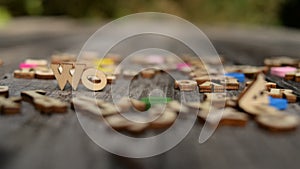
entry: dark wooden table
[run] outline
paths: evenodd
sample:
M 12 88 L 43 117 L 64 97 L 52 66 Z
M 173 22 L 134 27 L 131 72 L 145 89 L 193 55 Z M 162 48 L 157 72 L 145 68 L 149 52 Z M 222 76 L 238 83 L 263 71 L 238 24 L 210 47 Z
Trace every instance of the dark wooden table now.
M 87 168 L 91 169 L 108 168 L 218 168 L 300 168 L 300 131 L 285 133 L 274 134 L 261 129 L 252 121 L 244 128 L 226 126 L 219 128 L 209 140 L 203 144 L 197 143 L 202 124 L 196 122 L 193 128 L 184 140 L 174 148 L 163 154 L 151 158 L 137 159 L 126 158 L 110 154 L 93 143 L 80 126 L 75 112 L 70 109 L 67 114 L 47 116 L 42 115 L 34 109 L 32 105 L 22 102 L 22 114 L 13 116 L 0 116 L 0 169 L 24 169 L 47 168 L 55 169 L 64 168 L 80 169 Z M 99 25 L 87 23 L 79 23 L 64 19 L 43 18 L 43 19 L 22 18 L 14 21 L 0 32 L 0 56 L 5 64 L 0 67 L 0 85 L 8 85 L 10 89 L 10 96 L 18 96 L 22 90 L 43 89 L 47 91 L 47 95 L 67 101 L 72 97 L 70 87 L 63 91 L 59 90 L 55 81 L 15 79 L 12 75 L 13 70 L 18 69 L 18 64 L 27 58 L 41 58 L 50 59 L 50 55 L 56 51 L 77 53 L 90 35 L 97 29 Z M 293 30 L 289 30 L 274 28 L 249 28 L 223 27 L 219 28 L 203 26 L 201 27 L 212 41 L 219 53 L 224 55 L 229 64 L 239 64 L 262 65 L 264 57 L 283 55 L 299 57 L 300 49 L 300 32 Z M 300 114 L 299 103 L 289 105 L 289 111 Z M 164 81 L 158 77 L 150 84 L 159 87 Z M 98 95 L 109 100 L 108 87 Z M 137 89 L 132 92 L 135 97 L 139 97 L 144 94 Z M 170 86 L 168 93 L 174 97 L 178 97 L 175 91 Z M 140 83 L 141 87 L 148 84 Z

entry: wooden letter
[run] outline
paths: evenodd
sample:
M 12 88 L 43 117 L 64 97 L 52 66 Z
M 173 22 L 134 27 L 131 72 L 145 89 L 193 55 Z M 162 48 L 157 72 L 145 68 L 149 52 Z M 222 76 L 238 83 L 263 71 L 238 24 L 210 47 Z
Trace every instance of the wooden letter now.
M 18 78 L 33 79 L 35 76 L 35 72 L 33 70 L 29 69 L 24 69 L 20 70 L 15 70 L 14 73 L 14 77 L 17 78 Z
M 257 115 L 256 114 L 259 112 L 256 107 L 259 105 L 268 106 L 269 102 L 268 95 L 264 92 L 265 90 L 265 86 L 266 82 L 264 79 L 264 75 L 259 73 L 255 81 L 251 83 L 247 89 L 241 93 L 238 99 L 238 106 L 245 111 L 251 114 Z
M 0 96 L 8 97 L 9 93 L 9 91 L 8 86 L 0 86 Z
M 21 96 L 23 100 L 32 103 L 35 107 L 35 108 L 43 113 L 54 113 L 54 112 L 58 113 L 62 113 L 67 111 L 67 104 L 64 103 L 60 101 L 47 96 L 45 96 L 46 92 L 42 90 L 34 90 L 32 91 L 25 91 L 21 92 Z
M 76 90 L 81 77 L 83 71 L 85 67 L 85 65 L 83 64 L 75 64 L 75 71 L 73 75 L 69 71 L 73 68 L 73 64 L 71 63 L 63 63 L 61 64 L 62 70 L 60 73 L 59 68 L 60 64 L 51 64 L 51 67 L 56 79 L 57 79 L 60 89 L 63 90 L 67 82 L 69 82 L 74 90 Z
M 0 114 L 10 114 L 8 115 L 16 114 L 20 112 L 20 105 L 21 104 L 17 103 L 21 101 L 21 98 L 17 97 L 9 98 L 5 98 L 1 96 L 0 97 Z
M 106 86 L 107 82 L 106 75 L 102 72 L 94 68 L 90 68 L 86 70 L 85 70 L 82 75 L 82 79 L 81 77 L 82 82 L 84 85 L 86 87 L 91 90 L 96 91 L 101 90 Z M 100 79 L 100 83 L 95 83 L 89 80 L 90 75 L 91 76 L 95 76 L 99 78 Z

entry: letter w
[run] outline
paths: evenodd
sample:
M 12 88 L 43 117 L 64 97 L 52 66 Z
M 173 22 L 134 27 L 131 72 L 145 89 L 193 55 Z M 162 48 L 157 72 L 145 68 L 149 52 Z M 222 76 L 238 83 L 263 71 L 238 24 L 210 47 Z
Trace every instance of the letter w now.
M 85 64 L 75 64 L 74 68 L 75 70 L 72 76 L 71 72 L 71 68 L 72 70 L 74 64 L 72 63 L 63 63 L 60 65 L 61 64 L 51 64 L 51 68 L 58 82 L 58 84 L 61 90 L 63 90 L 67 82 L 69 82 L 73 89 L 76 90 L 78 86 L 82 74 L 84 69 L 85 69 Z M 62 70 L 60 72 L 59 67 L 61 66 Z

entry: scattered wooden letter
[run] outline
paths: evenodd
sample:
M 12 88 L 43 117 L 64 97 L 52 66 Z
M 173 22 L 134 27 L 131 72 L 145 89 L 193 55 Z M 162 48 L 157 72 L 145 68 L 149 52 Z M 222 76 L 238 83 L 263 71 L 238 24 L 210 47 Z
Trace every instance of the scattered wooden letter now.
M 3 96 L 7 98 L 9 94 L 9 90 L 8 86 L 0 86 L 0 96 Z
M 85 64 L 75 64 L 75 67 L 73 63 L 63 63 L 61 64 L 51 64 L 51 68 L 57 80 L 59 86 L 62 91 L 67 83 L 68 82 L 69 82 L 74 90 L 76 90 L 82 74 L 85 67 Z M 73 67 L 75 70 L 73 74 L 73 76 L 70 72 Z M 61 65 L 62 70 L 60 73 L 59 68 Z
M 76 56 L 71 54 L 63 53 L 59 53 L 61 54 L 56 54 L 52 55 L 51 59 L 51 63 L 54 64 L 58 64 L 66 62 L 75 62 L 76 60 Z
M 299 125 L 299 117 L 295 115 L 280 113 L 281 114 L 273 115 L 259 115 L 256 119 L 257 123 L 261 126 L 272 131 L 288 131 L 296 129 Z
M 178 86 L 181 91 L 192 91 L 196 90 L 197 86 L 197 82 L 192 80 L 177 80 L 176 82 Z
M 93 68 L 90 68 L 86 70 L 82 73 L 82 75 L 81 79 L 83 84 L 84 84 L 84 86 L 91 90 L 96 91 L 102 90 L 106 85 L 107 83 L 106 75 L 102 72 L 98 70 Z M 95 76 L 100 79 L 100 83 L 94 83 L 87 78 L 91 76 Z M 76 73 L 76 70 L 75 71 Z
M 47 67 L 48 63 L 48 61 L 43 59 L 26 59 L 24 63 L 29 64 L 33 64 L 38 66 Z
M 35 78 L 38 79 L 44 79 L 46 80 L 51 79 L 55 79 L 55 76 L 52 70 L 48 69 L 46 70 L 36 70 L 35 73 Z
M 226 90 L 238 90 L 239 88 L 239 81 L 238 83 L 237 79 L 233 78 L 225 78 L 225 80 L 221 81 L 221 84 L 225 86 Z
M 297 101 L 297 97 L 294 93 L 293 95 L 293 91 L 289 89 L 275 89 L 271 88 L 269 94 L 271 96 L 275 98 L 285 98 L 287 99 L 289 103 L 295 103 Z
M 220 93 L 225 92 L 225 87 L 222 85 L 208 81 L 206 82 L 205 82 L 200 85 L 199 86 L 199 92 L 204 93 L 212 93 L 210 92 Z
M 212 115 L 210 115 L 206 112 L 201 112 L 199 115 L 199 117 L 208 122 L 214 125 L 221 125 L 240 126 L 245 126 L 247 123 L 248 119 L 248 115 L 244 113 L 240 112 L 233 108 L 227 107 L 225 109 L 221 109 L 216 111 L 211 111 L 210 114 Z
M 20 113 L 20 103 L 21 99 L 20 97 L 16 97 L 6 98 L 2 96 L 0 96 L 0 114 L 9 115 L 16 114 Z
M 166 128 L 172 125 L 176 119 L 177 118 L 177 114 L 175 112 L 168 110 L 166 110 L 160 117 L 150 123 L 150 127 L 153 128 Z
M 67 104 L 60 101 L 56 99 L 46 96 L 45 97 L 46 92 L 42 90 L 35 90 L 31 91 L 22 91 L 21 94 L 22 100 L 29 102 L 33 104 L 37 110 L 41 111 L 41 113 L 49 114 L 52 113 L 62 113 L 67 112 Z
M 155 76 L 156 72 L 154 69 L 146 69 L 141 71 L 141 76 L 144 78 L 153 78 Z
M 256 107 L 258 105 L 264 105 L 268 106 L 269 102 L 268 96 L 265 92 L 265 81 L 264 76 L 263 74 L 259 74 L 253 82 L 248 86 L 246 90 L 243 91 L 240 95 L 238 99 L 238 106 L 245 111 L 251 114 L 255 114 L 254 115 L 258 113 Z
M 116 79 L 116 76 L 114 75 L 108 75 L 106 76 L 107 82 L 108 84 L 112 84 L 115 83 Z
M 28 69 L 24 69 L 20 70 L 15 70 L 14 73 L 14 77 L 17 78 L 34 79 L 33 78 L 35 77 L 35 73 L 34 70 Z

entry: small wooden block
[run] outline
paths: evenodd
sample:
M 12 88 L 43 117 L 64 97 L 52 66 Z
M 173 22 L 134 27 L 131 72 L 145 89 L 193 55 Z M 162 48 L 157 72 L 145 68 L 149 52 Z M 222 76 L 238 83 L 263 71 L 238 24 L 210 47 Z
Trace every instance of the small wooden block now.
M 72 105 L 72 109 L 75 110 L 77 109 L 81 111 L 79 112 L 86 112 L 99 118 L 101 116 L 105 117 L 117 114 L 119 113 L 119 110 L 113 104 L 106 102 L 102 100 L 97 99 L 84 96 L 80 96 L 80 97 L 73 98 L 71 103 Z
M 17 78 L 18 78 L 33 79 L 35 76 L 35 72 L 33 70 L 27 69 L 24 69 L 20 70 L 15 70 L 14 73 L 14 77 Z
M 91 115 L 95 115 L 93 116 L 99 117 L 101 116 L 101 112 L 99 106 L 98 108 L 98 104 L 102 104 L 105 102 L 101 100 L 98 100 L 91 98 L 83 96 L 79 97 L 76 97 L 72 99 L 71 104 L 71 108 L 76 111 L 77 110 L 81 111 L 79 112 L 89 113 Z
M 0 66 L 2 66 L 4 62 L 2 62 L 4 61 L 0 59 Z
M 181 91 L 191 91 L 196 90 L 197 86 L 197 82 L 196 82 L 192 80 L 177 80 L 177 82 L 178 86 Z
M 226 92 L 225 91 L 225 87 L 223 85 L 215 84 L 217 83 L 212 83 L 213 87 L 213 92 L 218 93 Z
M 136 76 L 137 74 L 138 76 L 138 72 L 133 70 L 124 70 L 123 72 L 123 76 L 126 78 L 132 78 Z
M 295 80 L 296 82 L 300 82 L 300 73 L 296 73 L 295 76 Z
M 141 111 L 143 111 L 147 110 L 147 106 L 146 103 L 143 102 L 139 100 L 133 99 L 131 98 L 130 100 L 133 107 L 138 110 Z
M 50 80 L 51 79 L 55 79 L 55 76 L 52 70 L 48 69 L 46 70 L 36 70 L 35 73 L 35 78 L 40 79 Z
M 204 84 L 199 85 L 199 92 L 202 93 L 212 93 L 210 92 L 220 93 L 225 92 L 225 87 L 222 85 L 207 81 L 208 82 L 202 83 Z
M 259 115 L 256 119 L 257 123 L 261 126 L 272 131 L 288 131 L 296 129 L 299 125 L 299 118 L 298 116 L 285 113 L 281 113 L 277 115 Z
M 214 125 L 221 125 L 240 126 L 245 126 L 247 123 L 248 119 L 248 115 L 244 113 L 240 112 L 233 108 L 227 107 L 227 108 L 219 110 L 220 111 L 212 111 L 210 117 L 207 113 L 201 116 L 201 113 L 200 115 L 200 119 L 201 117 L 203 121 L 204 120 Z M 220 118 L 220 122 L 219 120 Z
M 150 125 L 148 121 L 149 121 L 148 117 L 142 116 L 131 115 L 134 116 L 135 121 L 131 121 L 129 120 L 130 118 L 126 120 L 129 122 L 129 126 L 125 127 L 127 128 L 125 129 L 131 133 L 135 134 L 139 134 L 146 130 L 149 126 Z
M 174 83 L 174 87 L 175 89 L 179 89 L 179 86 L 177 81 L 175 79 Z
M 270 89 L 269 95 L 275 98 L 282 98 L 283 96 L 283 94 L 280 89 Z
M 0 96 L 6 97 L 6 99 L 9 95 L 9 90 L 8 86 L 0 86 Z
M 104 103 L 97 105 L 101 108 L 101 112 L 102 116 L 108 116 L 112 115 L 117 114 L 121 111 L 123 110 L 119 110 L 114 104 L 107 102 L 102 102 Z
M 20 113 L 20 106 L 19 101 L 20 103 L 21 99 L 20 97 L 16 97 L 6 98 L 2 96 L 0 96 L 0 114 L 9 115 L 17 114 Z
M 199 92 L 206 93 L 211 93 L 213 90 L 213 86 L 211 82 L 207 81 L 208 82 L 205 82 L 199 85 Z
M 262 70 L 258 68 L 254 67 L 250 67 L 248 68 L 242 70 L 242 71 L 245 75 L 246 77 L 251 78 L 255 78 L 257 75 L 258 74 L 262 72 Z
M 62 113 L 67 112 L 67 104 L 60 101 L 56 99 L 50 98 L 52 97 L 45 96 L 46 92 L 42 90 L 35 90 L 31 91 L 23 91 L 21 92 L 21 96 L 23 100 L 29 102 L 33 104 L 37 110 L 41 111 L 41 113 L 49 114 L 52 113 Z
M 271 67 L 287 66 L 297 66 L 297 65 L 299 61 L 299 59 L 296 59 L 284 56 L 279 56 L 281 57 L 273 57 L 265 59 L 264 63 L 265 63 L 266 66 Z
M 130 125 L 130 121 L 129 121 L 122 116 L 120 115 L 111 115 L 113 116 L 109 116 L 105 118 L 105 120 L 109 126 L 116 130 L 120 130 L 128 128 L 131 124 Z
M 233 78 L 226 78 L 225 80 L 220 83 L 226 87 L 226 90 L 238 90 L 239 88 L 239 81 L 238 83 L 237 79 Z
M 46 67 L 48 65 L 48 61 L 43 59 L 26 59 L 24 63 L 29 64 L 33 64 L 38 66 L 42 66 Z
M 141 76 L 144 78 L 153 78 L 155 76 L 156 72 L 154 69 L 148 69 L 141 71 Z
M 248 119 L 248 115 L 244 113 L 240 112 L 235 109 L 227 107 L 228 108 L 225 108 L 223 112 L 221 121 L 220 121 L 219 125 L 223 125 L 238 126 L 245 126 L 247 123 Z
M 296 72 L 288 72 L 287 74 L 286 72 L 284 79 L 287 80 L 294 80 L 295 78 Z
M 129 132 L 137 134 L 139 134 L 146 130 L 149 126 L 149 123 L 143 123 L 131 122 L 127 128 L 126 128 Z
M 297 101 L 297 97 L 294 93 L 293 95 L 293 91 L 289 89 L 275 89 L 271 88 L 269 94 L 271 96 L 275 98 L 285 98 L 287 99 L 289 103 L 295 103 Z
M 272 82 L 266 82 L 265 85 L 267 91 L 270 91 L 271 88 L 277 88 L 277 84 Z M 245 83 L 245 87 L 247 87 L 254 81 L 248 81 Z
M 199 86 L 200 85 L 203 84 L 205 82 L 210 81 L 210 77 L 208 76 L 199 76 L 201 77 L 196 77 L 192 79 L 195 80 Z
M 119 109 L 112 104 L 110 103 L 108 103 L 106 104 L 110 106 L 108 106 L 102 107 L 101 112 L 102 116 L 105 116 L 103 117 L 114 115 L 119 113 Z
M 283 93 L 285 99 L 286 98 L 287 99 L 289 103 L 295 103 L 297 101 L 297 97 L 294 93 L 293 95 L 293 91 L 288 89 L 281 89 Z
M 61 53 L 63 54 L 58 54 L 52 55 L 51 59 L 51 63 L 54 64 L 58 64 L 66 62 L 75 62 L 76 60 L 76 56 L 71 54 Z
M 107 78 L 107 82 L 108 84 L 112 84 L 115 83 L 116 79 L 116 76 L 114 75 L 107 75 L 106 78 Z
M 233 66 L 225 66 L 224 69 L 226 73 L 236 73 L 243 72 L 241 70 L 243 69 L 239 66 L 235 66 L 237 65 Z
M 171 126 L 175 121 L 177 117 L 177 114 L 175 112 L 168 110 L 166 110 L 160 117 L 150 123 L 150 127 L 155 129 L 162 128 L 166 128 Z
M 266 85 L 266 90 L 269 91 L 270 91 L 271 88 L 277 88 L 277 84 L 272 82 L 267 82 Z

